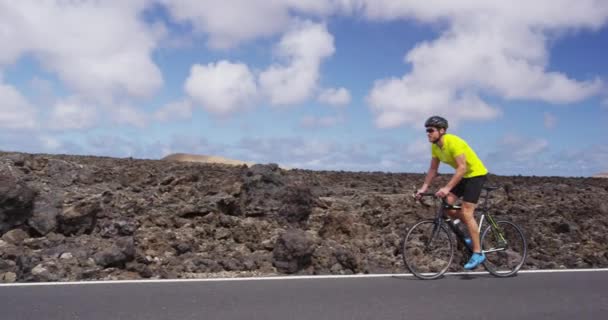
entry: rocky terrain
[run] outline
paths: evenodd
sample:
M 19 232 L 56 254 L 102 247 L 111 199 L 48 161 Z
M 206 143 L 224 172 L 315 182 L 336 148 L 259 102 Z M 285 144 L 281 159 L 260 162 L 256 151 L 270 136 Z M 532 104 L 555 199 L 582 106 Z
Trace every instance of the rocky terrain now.
M 171 161 L 191 162 L 210 163 L 218 163 L 236 165 L 244 165 L 249 167 L 255 164 L 251 162 L 246 162 L 238 160 L 225 158 L 224 157 L 205 155 L 200 155 L 180 153 L 175 153 L 166 156 L 162 158 L 162 160 Z
M 400 256 L 400 243 L 403 235 L 414 222 L 433 215 L 432 209 L 415 202 L 411 195 L 423 179 L 423 174 L 394 174 L 378 172 L 335 172 L 281 169 L 274 165 L 235 166 L 216 164 L 61 155 L 28 154 L 0 152 L 0 282 L 101 280 L 118 279 L 225 277 L 304 274 L 407 273 Z M 492 202 L 496 217 L 516 222 L 523 228 L 529 243 L 529 254 L 524 269 L 608 267 L 608 179 L 510 176 L 490 176 L 490 183 L 503 188 L 493 192 Z M 452 270 L 462 270 L 458 258 Z

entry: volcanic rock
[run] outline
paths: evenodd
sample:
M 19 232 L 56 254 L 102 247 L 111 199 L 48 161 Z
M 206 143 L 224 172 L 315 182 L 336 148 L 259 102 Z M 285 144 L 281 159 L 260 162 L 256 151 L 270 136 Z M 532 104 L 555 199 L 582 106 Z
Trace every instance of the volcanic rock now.
M 0 173 L 0 234 L 1 234 L 17 226 L 24 224 L 32 215 L 32 211 L 36 194 L 37 193 L 22 180 L 10 174 Z
M 58 281 L 259 276 L 300 274 L 407 273 L 401 257 L 401 243 L 404 235 L 415 222 L 434 217 L 434 208 L 422 205 L 413 199 L 412 193 L 424 180 L 424 174 L 401 173 L 285 170 L 275 164 L 242 165 L 84 156 L 33 154 L 0 152 L 0 282 Z M 608 267 L 608 179 L 584 178 L 505 176 L 490 175 L 488 183 L 502 188 L 491 193 L 490 202 L 495 219 L 514 222 L 522 228 L 528 243 L 528 257 L 523 269 Z M 460 271 L 466 257 L 457 251 L 450 271 Z M 437 188 L 447 182 L 451 175 L 441 175 L 431 188 Z
M 311 258 L 314 251 L 314 243 L 310 237 L 302 230 L 289 230 L 279 236 L 273 251 L 273 265 L 281 272 L 290 273 L 294 273 L 307 267 L 311 264 Z

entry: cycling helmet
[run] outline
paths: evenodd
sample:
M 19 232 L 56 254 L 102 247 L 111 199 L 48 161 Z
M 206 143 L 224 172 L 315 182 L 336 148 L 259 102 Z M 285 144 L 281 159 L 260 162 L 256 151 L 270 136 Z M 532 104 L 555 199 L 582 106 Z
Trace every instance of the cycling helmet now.
M 428 118 L 425 123 L 425 127 L 429 127 L 442 128 L 447 129 L 448 127 L 448 122 L 445 118 L 438 116 L 433 116 L 429 118 Z

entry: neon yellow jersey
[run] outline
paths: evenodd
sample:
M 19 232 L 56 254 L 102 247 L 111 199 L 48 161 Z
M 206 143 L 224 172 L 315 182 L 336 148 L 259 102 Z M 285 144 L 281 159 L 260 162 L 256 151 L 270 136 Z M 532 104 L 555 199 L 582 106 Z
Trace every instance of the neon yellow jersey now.
M 445 134 L 443 137 L 443 147 L 441 148 L 436 144 L 432 144 L 432 157 L 438 159 L 442 162 L 449 164 L 452 168 L 457 168 L 457 164 L 455 158 L 463 154 L 465 155 L 466 160 L 467 170 L 463 177 L 468 178 L 485 175 L 489 172 L 488 171 L 483 163 L 465 141 L 457 136 L 450 134 Z

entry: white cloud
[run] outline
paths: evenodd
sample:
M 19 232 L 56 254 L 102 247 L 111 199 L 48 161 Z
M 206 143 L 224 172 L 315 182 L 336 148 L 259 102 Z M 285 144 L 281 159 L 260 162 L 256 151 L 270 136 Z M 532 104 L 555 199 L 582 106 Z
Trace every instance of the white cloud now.
M 334 106 L 344 106 L 349 104 L 351 100 L 351 96 L 349 91 L 344 88 L 335 89 L 331 87 L 330 89 L 326 89 L 321 92 L 318 98 L 320 102 Z
M 193 108 L 191 100 L 184 99 L 186 100 L 177 101 L 169 103 L 164 106 L 158 110 L 154 114 L 154 118 L 160 121 L 168 121 L 190 119 L 192 116 L 192 110 Z
M 426 117 L 432 114 L 449 114 L 461 119 L 490 119 L 500 115 L 499 109 L 489 105 L 480 98 L 480 94 L 493 94 L 506 99 L 535 99 L 553 103 L 568 103 L 581 100 L 598 93 L 603 83 L 598 79 L 580 81 L 572 79 L 561 73 L 547 70 L 549 55 L 547 51 L 548 32 L 570 28 L 598 28 L 605 23 L 608 16 L 608 4 L 595 1 L 537 1 L 518 5 L 513 3 L 480 1 L 423 3 L 381 0 L 377 1 L 364 1 L 363 9 L 367 17 L 374 19 L 391 19 L 412 18 L 425 22 L 434 23 L 447 22 L 447 28 L 437 40 L 421 43 L 406 54 L 405 61 L 412 65 L 412 71 L 401 78 L 384 79 L 376 82 L 368 97 L 368 101 L 376 115 L 376 124 L 381 127 L 392 127 L 404 124 L 418 125 Z
M 152 2 L 144 0 L 126 1 L 20 1 L 0 0 L 0 44 L 0 67 L 12 64 L 25 54 L 30 54 L 48 71 L 55 72 L 64 83 L 77 94 L 106 101 L 110 100 L 112 95 L 125 95 L 137 97 L 148 96 L 158 89 L 163 83 L 160 71 L 151 58 L 151 53 L 163 32 L 157 25 L 151 27 L 141 19 L 141 11 Z
M 217 63 L 211 63 L 205 66 L 201 65 L 196 65 L 192 66 L 189 77 L 186 82 L 185 86 L 185 90 L 194 101 L 201 104 L 203 108 L 212 113 L 222 115 L 231 113 L 245 109 L 253 104 L 258 94 L 254 76 L 249 69 L 247 65 L 240 63 L 233 63 L 223 60 Z
M 556 127 L 557 123 L 558 120 L 556 116 L 550 113 L 546 112 L 544 114 L 544 124 L 545 128 L 550 129 L 552 129 Z
M 283 32 L 298 14 L 309 16 L 324 17 L 339 11 L 346 12 L 351 12 L 354 5 L 348 0 L 229 0 L 223 1 L 203 0 L 160 0 L 169 10 L 171 14 L 177 21 L 191 23 L 196 33 L 208 35 L 208 44 L 211 48 L 222 49 L 227 49 L 261 37 L 269 37 Z
M 149 115 L 140 110 L 139 110 L 132 106 L 122 103 L 124 104 L 118 104 L 112 108 L 112 112 L 111 117 L 114 122 L 120 124 L 134 126 L 140 128 L 147 126 Z
M 274 162 L 292 168 L 299 168 L 325 170 L 351 170 L 376 171 L 389 168 L 388 164 L 393 164 L 400 161 L 395 155 L 394 148 L 389 148 L 379 151 L 375 149 L 382 143 L 374 142 L 365 142 L 350 144 L 345 144 L 324 140 L 296 138 L 245 138 L 234 148 L 240 148 L 242 156 L 237 152 L 233 153 L 234 158 L 263 163 Z M 393 166 L 389 169 L 398 169 Z
M 83 102 L 76 98 L 72 97 L 72 98 L 61 100 L 54 105 L 51 111 L 48 123 L 48 128 L 55 130 L 78 130 L 87 129 L 93 126 L 98 119 L 96 107 Z
M 464 119 L 484 120 L 496 118 L 503 113 L 497 108 L 489 105 L 483 101 L 476 94 L 465 92 L 459 94 L 450 89 L 432 88 L 407 76 L 402 79 L 395 78 L 377 81 L 367 98 L 372 110 L 376 115 L 376 125 L 382 128 L 395 127 L 405 123 L 417 127 L 421 127 L 425 119 L 434 114 L 441 114 L 446 116 L 453 125 Z
M 545 159 L 535 159 L 527 166 L 528 174 L 543 175 L 570 176 L 592 176 L 604 172 L 608 172 L 608 147 L 604 144 L 596 144 L 594 145 L 565 147 L 561 150 L 552 154 Z
M 12 86 L 2 83 L 2 79 L 0 74 L 0 127 L 8 129 L 33 129 L 37 127 L 37 111 L 17 89 Z
M 488 157 L 490 161 L 487 162 L 492 163 L 506 163 L 510 164 L 517 163 L 526 163 L 529 169 L 534 162 L 540 159 L 539 157 L 547 151 L 549 147 L 549 143 L 546 139 L 525 137 L 517 134 L 507 134 L 500 139 L 497 143 L 497 151 L 492 152 Z
M 58 139 L 54 137 L 47 135 L 41 135 L 39 138 L 43 149 L 47 151 L 48 152 L 55 152 L 60 149 L 64 147 L 62 142 Z
M 597 144 L 580 150 L 573 150 L 572 157 L 565 159 L 558 157 L 558 159 L 562 159 L 563 167 L 568 168 L 571 163 L 575 163 L 579 169 L 586 169 L 589 175 L 593 175 L 601 173 L 608 173 L 608 147 L 604 144 Z M 589 155 L 585 157 L 581 157 L 581 154 Z
M 44 107 L 46 106 L 55 104 L 57 99 L 53 82 L 49 80 L 42 78 L 38 76 L 34 76 L 29 82 L 29 87 L 32 92 L 29 97 L 35 105 Z
M 343 117 L 339 116 L 323 116 L 319 117 L 311 116 L 304 116 L 301 121 L 301 125 L 306 128 L 323 128 L 332 127 L 344 121 Z
M 395 153 L 398 157 L 398 162 L 401 166 L 402 171 L 404 169 L 409 172 L 413 172 L 424 173 L 428 171 L 431 158 L 431 143 L 426 139 L 416 138 L 406 141 L 406 146 L 395 145 L 388 152 Z M 447 172 L 453 172 L 452 168 L 442 164 L 439 168 L 440 173 Z
M 527 138 L 517 135 L 506 135 L 500 143 L 504 147 L 510 150 L 510 153 L 516 158 L 522 158 L 529 159 L 529 157 L 537 156 L 537 155 L 546 150 L 549 144 L 546 139 L 538 138 Z
M 306 140 L 299 138 L 273 138 L 269 139 L 261 138 L 243 138 L 238 146 L 247 154 L 247 157 L 253 161 L 260 162 L 275 162 L 283 164 L 296 160 L 306 162 L 317 161 L 329 155 L 337 148 L 336 144 L 330 142 L 317 140 Z
M 87 154 L 100 155 L 107 155 L 115 157 L 140 157 L 144 152 L 145 146 L 143 145 L 137 140 L 130 137 L 126 137 L 115 135 L 100 135 L 96 136 L 88 136 L 85 149 Z
M 420 161 L 424 159 L 429 161 L 431 157 L 431 145 L 428 140 L 422 139 L 416 139 L 416 140 L 408 144 L 405 150 L 405 155 L 408 156 L 406 160 L 411 161 Z
M 259 79 L 261 88 L 269 100 L 271 104 L 279 106 L 301 103 L 310 97 L 316 88 L 319 75 L 320 64 L 325 58 L 331 56 L 335 50 L 332 36 L 327 30 L 325 25 L 313 23 L 309 21 L 299 21 L 293 24 L 291 28 L 282 38 L 276 49 L 277 56 L 285 62 L 273 65 L 261 73 Z
M 453 20 L 483 19 L 491 23 L 494 18 L 501 17 L 510 21 L 518 21 L 526 25 L 534 25 L 544 28 L 579 27 L 600 28 L 605 22 L 608 15 L 608 4 L 602 1 L 592 0 L 539 0 L 532 2 L 524 0 L 519 0 L 508 2 L 500 2 L 480 0 L 469 0 L 456 3 L 449 1 L 433 1 L 429 3 L 410 1 L 376 0 L 347 0 L 353 6 L 364 12 L 367 17 L 374 19 L 392 20 L 393 19 L 413 17 L 424 22 L 436 22 L 441 19 Z M 526 10 L 521 10 L 524 6 Z
M 330 142 L 315 140 L 311 140 L 309 141 L 305 141 L 298 146 L 298 148 L 293 148 L 289 153 L 291 156 L 298 157 L 322 156 L 326 155 L 330 153 L 335 146 Z
M 201 1 L 185 0 L 161 0 L 169 9 L 171 13 L 177 20 L 191 23 L 197 32 L 209 34 L 208 45 L 213 48 L 231 48 L 242 42 L 255 39 L 264 36 L 271 36 L 283 28 L 289 21 L 288 7 L 278 1 L 225 0 L 221 1 L 205 0 Z

